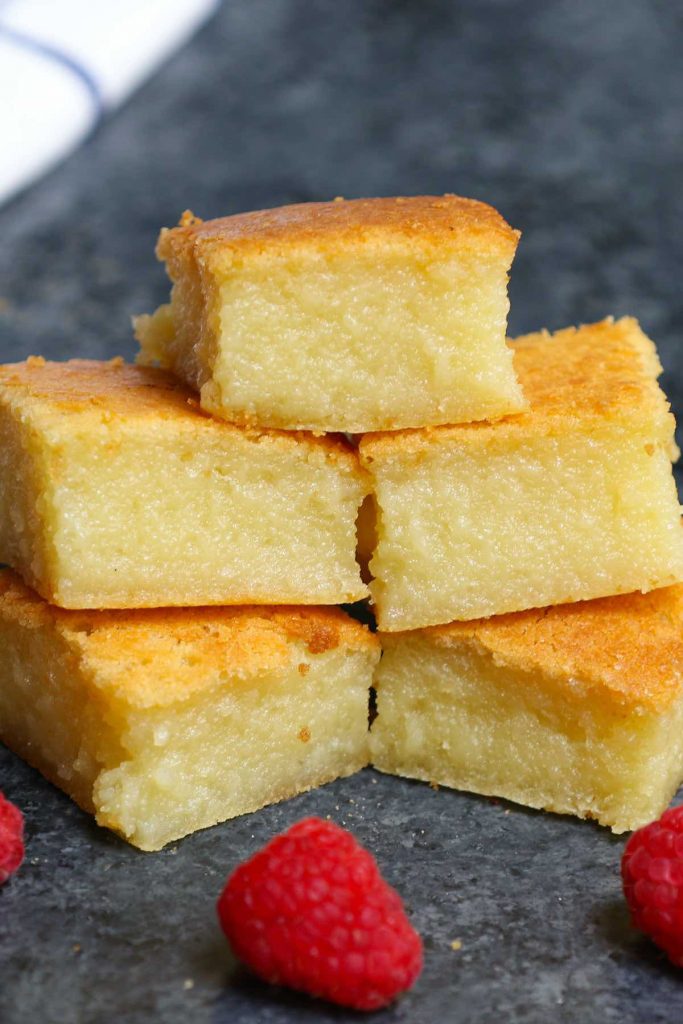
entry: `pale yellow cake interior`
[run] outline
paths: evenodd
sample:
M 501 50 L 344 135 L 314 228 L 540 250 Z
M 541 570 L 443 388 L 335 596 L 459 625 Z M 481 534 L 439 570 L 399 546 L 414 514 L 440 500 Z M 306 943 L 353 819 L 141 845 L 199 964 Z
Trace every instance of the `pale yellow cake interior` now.
M 212 420 L 187 404 L 189 395 L 159 370 L 91 363 L 6 367 L 0 374 L 0 559 L 16 568 L 46 599 L 71 608 L 254 603 L 340 603 L 359 599 L 366 594 L 355 559 L 355 519 L 367 487 L 355 453 L 341 441 L 245 430 Z M 81 392 L 97 384 L 105 392 L 95 404 Z M 50 393 L 38 399 L 33 392 L 41 386 Z
M 525 406 L 504 339 L 508 309 L 507 276 L 517 236 L 500 218 L 471 226 L 471 207 L 455 208 L 451 235 L 435 240 L 427 200 L 417 199 L 388 209 L 386 224 L 379 219 L 368 226 L 362 211 L 351 235 L 346 222 L 311 239 L 298 224 L 289 234 L 272 237 L 264 228 L 262 244 L 225 226 L 240 218 L 181 227 L 162 235 L 159 248 L 174 282 L 171 304 L 136 323 L 142 361 L 169 367 L 200 390 L 203 408 L 231 420 L 277 427 L 356 432 L 501 417 Z M 392 220 L 395 210 L 401 211 L 401 221 Z M 411 217 L 418 226 L 409 234 Z
M 379 652 L 377 641 L 365 629 L 335 609 L 210 609 L 87 613 L 52 610 L 6 571 L 0 574 L 0 738 L 108 826 L 142 849 L 153 850 L 192 831 L 272 803 L 362 768 L 368 761 L 367 716 L 368 691 Z
M 503 797 L 531 807 L 594 818 L 618 832 L 636 828 L 660 815 L 683 778 L 683 625 L 681 588 L 670 588 L 680 593 L 672 600 L 666 591 L 656 591 L 658 604 L 638 624 L 642 631 L 642 656 L 634 658 L 629 646 L 609 641 L 613 625 L 600 617 L 600 602 L 589 602 L 597 606 L 594 643 L 583 647 L 581 637 L 570 639 L 551 622 L 541 627 L 542 643 L 533 635 L 540 613 L 529 612 L 493 619 L 468 632 L 458 624 L 448 628 L 382 636 L 384 654 L 376 676 L 378 715 L 371 732 L 371 759 L 379 770 L 477 793 Z M 660 689 L 651 691 L 643 683 L 648 661 L 666 676 Z M 604 602 L 625 602 L 622 611 L 616 603 L 615 617 L 631 615 L 634 603 L 655 595 L 631 595 Z M 611 657 L 611 669 L 600 666 L 600 642 Z M 662 647 L 657 636 L 660 622 L 670 635 Z M 558 620 L 565 614 L 559 607 L 551 612 Z M 610 672 L 622 680 L 615 687 Z M 509 644 L 506 629 L 518 643 Z M 584 606 L 575 605 L 579 618 Z
M 531 398 L 531 411 L 500 422 L 366 437 L 360 443 L 361 460 L 372 475 L 377 507 L 377 546 L 370 564 L 371 590 L 381 629 L 393 631 L 662 586 L 683 580 L 683 533 L 672 467 L 674 422 L 654 377 L 659 368 L 653 348 L 631 320 L 529 339 L 517 355 L 517 368 Z

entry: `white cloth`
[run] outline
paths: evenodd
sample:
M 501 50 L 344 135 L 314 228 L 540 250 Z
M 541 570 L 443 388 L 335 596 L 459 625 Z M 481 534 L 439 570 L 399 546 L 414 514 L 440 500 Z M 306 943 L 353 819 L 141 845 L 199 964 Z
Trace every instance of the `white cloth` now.
M 0 204 L 51 168 L 86 136 L 103 113 L 123 102 L 174 50 L 187 40 L 217 5 L 217 0 L 4 0 L 0 0 Z

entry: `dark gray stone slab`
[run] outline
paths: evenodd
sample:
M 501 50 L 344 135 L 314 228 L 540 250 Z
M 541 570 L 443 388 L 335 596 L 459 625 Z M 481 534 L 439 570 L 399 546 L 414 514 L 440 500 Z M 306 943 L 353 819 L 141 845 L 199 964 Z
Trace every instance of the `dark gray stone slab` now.
M 683 148 L 680 120 L 682 19 L 679 5 L 645 0 L 459 0 L 349 0 L 338 5 L 317 0 L 234 0 L 124 109 L 103 124 L 84 147 L 44 181 L 0 211 L 0 358 L 133 355 L 128 318 L 161 302 L 168 289 L 152 252 L 157 230 L 189 206 L 202 217 L 293 201 L 359 195 L 454 191 L 492 201 L 525 233 L 511 281 L 511 333 L 628 313 L 636 314 L 659 344 L 675 409 L 683 412 L 681 248 Z M 232 964 L 215 922 L 214 901 L 230 868 L 268 837 L 307 813 L 328 814 L 353 828 L 406 898 L 426 945 L 426 971 L 415 989 L 397 1006 L 373 1019 L 413 1024 L 515 1022 L 662 1024 L 683 1019 L 683 988 L 678 974 L 627 925 L 617 870 L 623 841 L 592 825 L 382 776 L 369 770 L 311 794 L 194 836 L 157 855 L 140 854 L 104 831 L 18 759 L 0 751 L 0 785 L 27 814 L 28 858 L 20 874 L 0 891 L 0 1020 L 5 1024 L 135 1024 L 152 1021 L 226 1024 L 346 1021 L 356 1016 L 255 984 Z

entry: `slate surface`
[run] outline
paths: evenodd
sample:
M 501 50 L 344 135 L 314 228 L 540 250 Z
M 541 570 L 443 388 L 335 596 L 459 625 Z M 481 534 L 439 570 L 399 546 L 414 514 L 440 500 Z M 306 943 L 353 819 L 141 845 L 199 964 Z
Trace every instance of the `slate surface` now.
M 511 333 L 634 312 L 659 344 L 674 408 L 683 414 L 681 239 L 683 151 L 679 104 L 683 86 L 681 6 L 657 0 L 459 0 L 345 0 L 234 0 L 124 109 L 101 126 L 86 146 L 37 186 L 0 211 L 0 357 L 4 361 L 39 352 L 58 358 L 134 353 L 127 318 L 164 300 L 167 285 L 151 254 L 157 230 L 189 206 L 202 216 L 332 196 L 454 191 L 492 201 L 525 234 L 513 272 Z M 12 754 L 0 749 L 0 785 L 28 814 L 28 859 L 21 873 L 0 892 L 0 1021 L 29 1024 L 312 1022 L 356 1020 L 354 1015 L 256 985 L 233 967 L 214 920 L 213 903 L 227 870 L 269 836 L 306 813 L 319 813 L 349 824 L 376 853 L 387 875 L 403 891 L 427 946 L 425 973 L 416 988 L 398 1006 L 373 1018 L 383 1022 L 477 1024 L 491 1021 L 662 1024 L 683 1018 L 683 981 L 648 944 L 628 929 L 617 872 L 623 841 L 592 825 L 365 772 L 288 803 L 201 833 L 157 855 L 141 855 L 101 829 Z

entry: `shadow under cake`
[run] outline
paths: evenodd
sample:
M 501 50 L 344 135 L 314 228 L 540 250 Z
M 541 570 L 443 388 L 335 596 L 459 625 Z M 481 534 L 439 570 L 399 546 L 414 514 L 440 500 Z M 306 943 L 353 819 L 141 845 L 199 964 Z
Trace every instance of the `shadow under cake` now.
M 379 770 L 486 795 L 502 797 L 535 808 L 593 818 L 617 832 L 634 829 L 660 816 L 683 779 L 683 585 L 640 594 L 632 594 L 381 636 L 383 656 L 375 678 L 378 714 L 371 729 L 371 761 Z
M 55 609 L 27 588 L 11 570 L 0 571 L 0 739 L 106 825 L 143 850 L 154 850 L 189 833 L 356 772 L 368 763 L 368 692 L 380 652 L 378 640 L 365 627 L 334 608 L 212 608 L 85 612 Z
M 678 453 L 674 443 L 674 420 L 656 378 L 662 370 L 654 346 L 632 318 L 522 337 L 512 345 L 516 369 L 530 403 L 529 411 L 496 422 L 367 435 L 359 443 L 360 460 L 371 476 L 376 516 L 376 546 L 370 562 L 371 592 L 381 630 L 394 631 L 664 586 L 683 580 L 683 532 L 671 463 Z
M 34 357 L 25 363 L 0 367 L 0 561 L 11 565 L 47 600 L 64 607 L 80 608 L 262 603 L 325 604 L 352 602 L 367 595 L 355 558 L 357 511 L 370 486 L 354 449 L 341 438 L 240 428 L 202 414 L 193 394 L 164 371 L 114 362 L 74 361 L 54 364 Z
M 157 249 L 173 283 L 171 303 L 135 321 L 141 361 L 169 368 L 200 392 L 202 407 L 231 421 L 280 428 L 356 432 L 496 418 L 526 407 L 504 339 L 508 309 L 507 280 L 519 236 L 492 207 L 479 202 L 450 195 L 370 199 L 303 204 L 204 221 L 186 213 L 177 228 L 162 230 Z

